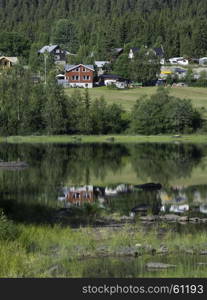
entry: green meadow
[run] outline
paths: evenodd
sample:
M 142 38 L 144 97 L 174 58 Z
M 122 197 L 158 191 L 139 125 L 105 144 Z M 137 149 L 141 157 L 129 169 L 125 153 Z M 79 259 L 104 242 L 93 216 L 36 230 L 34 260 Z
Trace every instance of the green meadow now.
M 116 90 L 110 89 L 106 87 L 101 87 L 95 88 L 89 90 L 90 95 L 92 99 L 99 98 L 104 95 L 106 101 L 110 104 L 114 103 L 122 105 L 123 109 L 130 111 L 135 103 L 137 99 L 144 95 L 150 96 L 156 92 L 157 87 L 147 87 L 139 88 L 124 90 Z M 197 108 L 201 109 L 207 113 L 207 88 L 189 87 L 174 87 L 170 89 L 172 97 L 173 96 L 181 98 L 181 99 L 186 98 L 191 99 L 193 104 Z M 67 88 L 64 92 L 68 95 L 70 95 L 74 92 L 75 88 Z

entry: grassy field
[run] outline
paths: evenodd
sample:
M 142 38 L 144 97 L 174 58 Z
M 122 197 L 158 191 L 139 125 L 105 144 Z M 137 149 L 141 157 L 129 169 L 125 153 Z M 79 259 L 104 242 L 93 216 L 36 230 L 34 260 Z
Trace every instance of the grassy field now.
M 194 134 L 192 135 L 184 135 L 180 136 L 166 135 L 156 135 L 158 136 L 152 135 L 150 136 L 132 135 L 79 135 L 73 136 L 69 135 L 37 136 L 13 136 L 2 138 L 1 137 L 0 142 L 17 143 L 79 143 L 77 144 L 86 143 L 169 143 L 173 142 L 190 143 L 207 144 L 207 135 L 198 135 Z
M 89 91 L 92 99 L 99 98 L 102 96 L 104 96 L 107 102 L 111 104 L 112 103 L 121 104 L 124 109 L 128 111 L 132 108 L 138 98 L 144 95 L 148 95 L 149 96 L 155 93 L 157 88 L 155 87 L 150 87 L 138 88 L 127 90 L 113 90 L 106 87 L 100 87 L 98 88 L 94 88 Z M 192 99 L 193 105 L 198 108 L 204 108 L 207 116 L 207 88 L 187 87 L 182 87 L 180 88 L 171 88 L 171 95 L 176 97 Z M 67 96 L 72 94 L 74 90 L 73 88 L 64 89 Z

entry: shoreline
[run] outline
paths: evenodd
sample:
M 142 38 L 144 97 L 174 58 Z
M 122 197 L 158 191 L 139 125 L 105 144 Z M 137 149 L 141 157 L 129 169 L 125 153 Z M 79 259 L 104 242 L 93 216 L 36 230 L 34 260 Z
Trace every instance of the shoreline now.
M 24 136 L 18 136 L 0 137 L 0 143 L 9 143 L 14 144 L 29 143 L 33 144 L 42 143 L 40 144 L 49 143 L 57 143 L 64 144 L 71 143 L 75 144 L 96 143 L 117 144 L 132 143 L 130 144 L 149 143 L 190 143 L 203 144 L 207 144 L 207 135 L 199 135 L 194 134 L 190 135 L 152 135 L 148 136 L 140 135 L 56 135 Z

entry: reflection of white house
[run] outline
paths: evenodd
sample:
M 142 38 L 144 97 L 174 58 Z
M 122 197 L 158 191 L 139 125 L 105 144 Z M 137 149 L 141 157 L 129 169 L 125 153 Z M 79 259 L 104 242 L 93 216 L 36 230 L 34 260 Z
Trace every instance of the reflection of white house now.
M 183 205 L 172 205 L 168 207 L 169 206 L 163 205 L 160 210 L 162 212 L 166 212 L 168 210 L 169 212 L 178 213 L 183 213 L 187 211 L 189 211 L 189 205 L 187 204 Z
M 199 64 L 202 65 L 207 65 L 207 57 L 204 57 L 199 59 Z
M 107 187 L 105 189 L 105 195 L 117 195 L 117 193 L 126 193 L 130 191 L 132 191 L 133 188 L 131 188 L 133 187 L 126 184 L 121 184 L 113 188 Z
M 185 204 L 187 205 L 171 205 L 170 209 L 169 210 L 170 212 L 179 213 L 183 213 L 187 211 L 189 211 L 189 205 Z
M 202 204 L 204 205 L 200 205 L 200 212 L 204 214 L 207 214 L 207 204 Z
M 176 65 L 177 64 L 181 65 L 186 66 L 189 64 L 189 61 L 186 59 L 182 57 L 173 57 L 175 58 L 170 58 L 169 60 L 172 65 Z
M 106 187 L 105 190 L 105 195 L 108 196 L 113 195 L 117 195 L 117 191 L 115 187 L 114 189 L 112 188 Z

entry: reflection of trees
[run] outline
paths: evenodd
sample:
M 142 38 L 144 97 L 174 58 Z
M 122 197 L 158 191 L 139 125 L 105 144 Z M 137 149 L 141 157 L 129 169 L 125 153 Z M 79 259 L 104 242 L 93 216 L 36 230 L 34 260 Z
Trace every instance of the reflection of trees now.
M 138 177 L 145 180 L 149 177 L 152 181 L 159 182 L 165 184 L 171 180 L 190 176 L 193 168 L 199 164 L 203 155 L 203 150 L 201 146 L 186 144 L 139 144 L 131 148 L 131 159 L 132 165 Z
M 108 172 L 108 171 L 112 171 L 115 175 L 115 173 L 123 168 L 123 164 L 122 159 L 123 156 L 128 154 L 126 147 L 118 145 L 100 145 L 94 144 L 92 145 L 74 146 L 71 148 L 69 148 L 68 155 L 68 169 L 67 173 L 70 180 L 77 184 L 83 183 L 86 184 L 90 182 L 90 176 L 92 175 L 97 178 L 103 180 Z
M 56 200 L 58 188 L 68 179 L 75 184 L 89 184 L 91 175 L 97 178 L 103 179 L 108 171 L 109 169 L 115 173 L 123 167 L 122 159 L 123 155 L 129 155 L 125 146 L 111 145 L 38 145 L 18 145 L 2 144 L 0 147 L 0 159 L 7 161 L 14 161 L 18 160 L 25 161 L 29 164 L 29 168 L 21 171 L 10 171 L 0 170 L 0 190 L 3 197 L 11 197 L 18 200 L 47 202 L 50 200 Z

